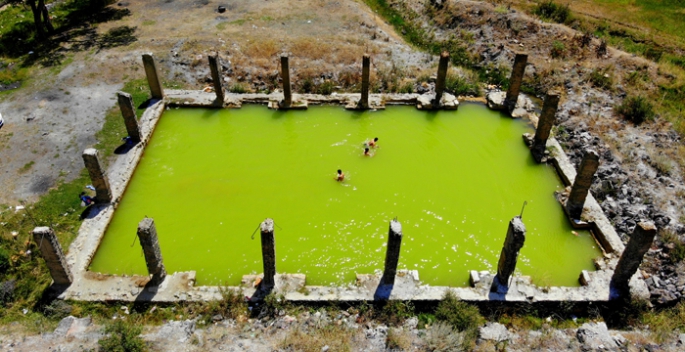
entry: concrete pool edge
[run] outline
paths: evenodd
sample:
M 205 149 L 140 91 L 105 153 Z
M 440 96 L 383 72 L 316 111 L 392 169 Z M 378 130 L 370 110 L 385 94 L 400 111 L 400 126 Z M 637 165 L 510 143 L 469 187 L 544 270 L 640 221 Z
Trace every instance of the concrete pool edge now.
M 121 197 L 165 108 L 172 106 L 214 107 L 214 94 L 200 91 L 167 91 L 164 100 L 155 101 L 145 112 L 140 120 L 142 140 L 127 153 L 119 157 L 109 169 L 108 176 L 112 185 L 113 203 L 94 207 L 83 222 L 76 239 L 72 244 L 66 257 L 74 278 L 72 284 L 61 293 L 60 298 L 89 301 L 151 301 L 155 302 L 198 301 L 222 299 L 219 286 L 195 286 L 195 272 L 179 272 L 167 276 L 159 287 L 146 287 L 149 278 L 145 276 L 119 276 L 94 273 L 87 270 L 111 219 Z M 623 244 L 595 199 L 589 193 L 583 213 L 583 225 L 591 228 L 595 237 L 605 252 L 605 256 L 596 260 L 597 271 L 580 273 L 582 287 L 537 287 L 526 277 L 515 277 L 507 295 L 491 294 L 489 288 L 494 277 L 492 273 L 471 271 L 472 287 L 448 287 L 421 285 L 417 271 L 398 271 L 397 280 L 391 291 L 380 297 L 401 300 L 440 300 L 447 290 L 452 290 L 460 299 L 468 301 L 525 301 L 529 302 L 550 301 L 608 301 L 610 296 L 610 281 L 618 259 L 624 248 Z M 363 301 L 378 299 L 380 274 L 357 274 L 357 283 L 342 287 L 314 286 L 305 286 L 305 276 L 300 274 L 277 274 L 276 291 L 284 294 L 286 299 L 293 301 Z M 556 140 L 551 137 L 546 144 L 552 156 L 551 160 L 564 183 L 571 184 L 576 176 L 576 171 Z M 282 95 L 277 94 L 226 94 L 225 107 L 240 107 L 243 103 L 264 104 L 277 100 Z M 327 96 L 306 94 L 297 96 L 313 104 L 345 104 L 357 98 L 360 94 L 340 94 Z M 396 105 L 416 105 L 419 94 L 371 95 L 370 100 Z M 639 296 L 650 295 L 638 270 L 631 280 L 632 292 Z M 257 293 L 251 284 L 256 277 L 248 275 L 244 279 L 243 286 L 234 288 L 242 290 L 245 295 L 252 297 Z M 530 113 L 529 119 L 536 125 L 536 117 Z

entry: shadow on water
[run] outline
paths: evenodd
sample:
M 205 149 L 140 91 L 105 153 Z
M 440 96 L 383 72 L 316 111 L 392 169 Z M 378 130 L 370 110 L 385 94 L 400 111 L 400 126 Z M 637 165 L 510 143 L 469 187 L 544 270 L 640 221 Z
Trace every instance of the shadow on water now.
M 128 9 L 111 6 L 116 2 L 112 0 L 91 1 L 87 0 L 74 0 L 65 2 L 52 8 L 50 12 L 54 18 L 53 25 L 56 29 L 47 39 L 41 40 L 36 37 L 35 28 L 32 15 L 24 16 L 24 20 L 15 23 L 10 30 L 4 33 L 0 39 L 0 50 L 6 56 L 14 58 L 24 57 L 22 66 L 30 66 L 37 63 L 47 67 L 61 64 L 66 52 L 77 52 L 96 48 L 98 52 L 104 49 L 131 44 L 137 40 L 134 34 L 136 27 L 126 26 L 115 27 L 102 34 L 96 32 L 97 24 L 106 22 L 119 20 L 131 14 Z
M 272 115 L 271 113 L 271 118 L 275 120 L 281 119 L 281 118 L 285 117 L 288 111 L 284 110 L 273 110 Z

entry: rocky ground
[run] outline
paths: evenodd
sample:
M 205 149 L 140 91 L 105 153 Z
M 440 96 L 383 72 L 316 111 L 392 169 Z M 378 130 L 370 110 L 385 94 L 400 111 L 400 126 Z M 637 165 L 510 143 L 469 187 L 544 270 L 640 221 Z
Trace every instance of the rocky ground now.
M 301 90 L 308 79 L 315 88 L 329 79 L 342 87 L 356 77 L 364 51 L 372 54 L 375 78 L 401 69 L 403 76 L 415 79 L 435 70 L 436 58 L 411 48 L 384 22 L 358 2 L 305 0 L 291 1 L 189 1 L 165 1 L 122 1 L 114 6 L 128 11 L 125 17 L 100 24 L 96 30 L 103 33 L 119 26 L 135 27 L 136 41 L 128 46 L 81 51 L 73 48 L 73 56 L 52 75 L 47 68 L 15 93 L 1 96 L 0 107 L 6 124 L 0 132 L 0 185 L 0 204 L 16 205 L 21 199 L 34 200 L 62 180 L 72 180 L 82 167 L 81 151 L 95 143 L 94 133 L 100 129 L 106 111 L 115 105 L 114 93 L 130 78 L 143 78 L 140 55 L 151 51 L 158 60 L 166 85 L 200 89 L 208 84 L 207 53 L 218 50 L 224 71 L 226 89 L 271 90 L 277 83 L 278 53 L 289 52 L 293 57 L 291 65 L 296 88 Z M 685 293 L 685 267 L 673 263 L 663 239 L 664 230 L 683 239 L 685 232 L 683 208 L 685 191 L 681 167 L 683 148 L 679 135 L 662 119 L 637 127 L 617 117 L 612 108 L 629 94 L 654 88 L 654 82 L 672 79 L 652 62 L 609 48 L 604 52 L 598 39 L 592 37 L 587 45 L 581 45 L 581 34 L 559 25 L 543 23 L 517 11 L 483 2 L 419 0 L 403 2 L 421 16 L 425 27 L 438 38 L 470 32 L 468 50 L 485 67 L 510 66 L 516 51 L 530 53 L 525 82 L 541 95 L 550 88 L 563 92 L 555 135 L 575 163 L 579 163 L 585 148 L 592 147 L 601 154 L 601 163 L 592 191 L 625 241 L 639 220 L 652 220 L 662 231 L 643 265 L 654 303 L 680 301 Z M 153 344 L 180 350 L 271 350 L 283 335 L 308 321 L 312 317 L 281 317 L 268 328 L 258 321 L 243 325 L 221 320 L 213 327 L 201 327 L 192 322 L 170 322 L 161 327 L 149 327 L 145 338 Z M 481 339 L 479 345 L 487 351 L 503 344 L 509 349 L 578 350 L 588 343 L 589 336 L 597 336 L 604 348 L 626 350 L 655 349 L 647 335 L 640 332 L 606 332 L 600 323 L 583 329 L 504 332 L 500 326 L 488 326 L 507 338 Z M 102 328 L 80 320 L 76 323 L 66 323 L 51 334 L 24 337 L 21 332 L 0 332 L 1 350 L 76 350 L 94 348 Z M 360 350 L 383 350 L 388 328 L 380 326 L 353 326 L 354 336 L 361 336 Z M 425 343 L 426 330 L 417 330 L 409 324 L 403 331 L 417 347 Z M 589 78 L 598 68 L 613 81 L 611 89 L 599 86 Z M 551 54 L 554 40 L 566 44 L 563 56 Z M 666 350 L 683 350 L 682 341 L 671 341 L 660 346 Z M 635 70 L 645 77 L 636 83 L 625 76 Z M 186 337 L 181 343 L 168 344 L 169 336 Z M 417 81 L 413 88 L 419 92 L 431 86 Z M 217 11 L 218 4 L 228 7 L 224 14 Z
M 296 316 L 284 315 L 278 318 L 265 320 L 252 319 L 241 322 L 216 317 L 211 325 L 207 326 L 192 320 L 169 321 L 159 326 L 147 326 L 141 337 L 153 351 L 337 351 L 347 344 L 355 351 L 456 351 L 463 336 L 444 325 L 438 324 L 419 329 L 417 317 L 409 319 L 399 326 L 380 325 L 372 322 L 360 323 L 357 315 L 351 315 L 345 311 L 335 312 L 318 311 L 313 313 L 306 312 Z M 682 351 L 685 346 L 685 333 L 657 344 L 648 332 L 609 330 L 604 322 L 582 324 L 579 328 L 555 329 L 544 327 L 539 330 L 512 330 L 499 323 L 487 323 L 479 328 L 474 351 L 495 351 L 499 350 L 518 351 Z M 30 336 L 0 334 L 0 351 L 71 351 L 94 350 L 98 348 L 98 340 L 105 337 L 102 325 L 94 324 L 90 318 L 66 317 L 53 332 Z M 326 330 L 330 331 L 328 336 L 316 336 Z M 300 334 L 309 335 L 305 339 Z

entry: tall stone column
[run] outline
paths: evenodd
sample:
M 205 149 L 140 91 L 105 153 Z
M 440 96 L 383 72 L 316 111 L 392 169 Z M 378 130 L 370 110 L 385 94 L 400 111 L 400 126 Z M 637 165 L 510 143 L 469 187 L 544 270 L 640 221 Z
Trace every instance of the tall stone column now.
M 285 107 L 290 107 L 292 103 L 292 98 L 290 78 L 289 71 L 289 59 L 287 55 L 281 55 L 281 66 L 282 72 L 281 72 L 283 83 L 284 101 L 283 99 L 282 106 Z
M 160 285 L 166 276 L 166 271 L 164 265 L 155 225 L 153 218 L 145 218 L 138 224 L 137 234 L 142 247 L 149 275 L 152 275 L 150 283 L 154 285 Z
M 154 59 L 150 54 L 144 54 L 142 57 L 145 71 L 150 89 L 152 98 L 157 99 L 162 99 L 164 95 L 162 86 L 159 78 Z
M 585 154 L 582 160 L 566 204 L 567 211 L 571 219 L 580 219 L 585 201 L 590 188 L 592 184 L 593 177 L 599 166 L 599 156 L 596 151 L 587 149 Z
M 134 103 L 131 95 L 127 93 L 119 91 L 121 92 L 117 92 L 118 103 L 122 114 L 127 132 L 132 141 L 137 142 L 141 141 L 141 136 L 140 129 L 137 118 Z
M 262 252 L 264 275 L 261 286 L 264 288 L 271 288 L 275 286 L 276 265 L 275 254 L 275 247 L 274 224 L 273 219 L 268 218 L 261 223 L 260 228 Z
M 369 97 L 370 75 L 370 57 L 368 54 L 364 54 L 363 59 L 362 76 L 361 97 L 359 105 L 363 109 L 369 109 Z
M 221 72 L 218 63 L 218 56 L 215 52 L 214 54 L 208 56 L 210 68 L 213 84 L 217 99 L 219 103 L 223 104 L 224 100 L 224 93 L 221 78 Z
M 538 163 L 541 162 L 543 156 L 546 149 L 546 144 L 555 121 L 555 116 L 559 102 L 559 95 L 555 92 L 548 92 L 544 101 L 541 113 L 531 149 L 532 154 L 534 158 Z
M 381 281 L 381 285 L 394 285 L 400 253 L 400 249 L 402 240 L 402 228 L 400 222 L 396 220 L 391 220 L 389 227 L 389 232 L 386 255 L 384 272 Z
M 34 241 L 39 247 L 40 252 L 46 263 L 55 285 L 70 285 L 72 282 L 72 277 L 67 262 L 60 245 L 54 232 L 50 227 L 36 227 L 33 231 L 33 235 Z
M 504 104 L 508 111 L 513 111 L 516 105 L 520 91 L 520 89 L 527 62 L 528 55 L 523 53 L 517 53 L 515 57 L 509 84 Z
M 642 261 L 644 256 L 651 246 L 657 232 L 655 225 L 651 222 L 639 222 L 635 228 L 619 260 L 611 280 L 610 298 L 613 299 L 622 297 L 629 298 L 629 282 L 631 278 L 637 271 Z
M 434 107 L 440 107 L 440 101 L 444 92 L 446 84 L 446 76 L 448 68 L 449 58 L 449 52 L 443 51 L 440 57 L 437 75 L 437 79 L 435 87 L 435 96 Z
M 508 282 L 515 269 L 519 252 L 523 246 L 525 241 L 526 228 L 520 217 L 516 216 L 510 221 L 503 248 L 502 249 L 498 265 L 497 273 L 493 281 L 491 288 L 491 292 L 502 293 L 506 293 L 508 290 Z
M 93 148 L 87 148 L 82 155 L 85 166 L 89 173 L 92 183 L 96 190 L 95 203 L 109 203 L 112 199 L 111 189 L 107 178 L 101 166 L 98 155 L 98 151 Z

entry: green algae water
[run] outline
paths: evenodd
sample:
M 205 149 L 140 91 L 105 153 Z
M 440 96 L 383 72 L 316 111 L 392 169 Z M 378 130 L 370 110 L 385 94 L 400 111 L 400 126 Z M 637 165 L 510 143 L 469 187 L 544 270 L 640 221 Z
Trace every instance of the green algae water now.
M 164 113 L 91 264 L 91 271 L 116 274 L 147 274 L 143 255 L 135 237 L 138 222 L 146 216 L 154 219 L 167 272 L 196 270 L 198 285 L 239 285 L 242 275 L 263 272 L 258 226 L 267 216 L 275 220 L 277 270 L 281 273 L 305 273 L 309 285 L 352 283 L 356 273 L 371 273 L 383 269 L 389 221 L 397 216 L 404 229 L 399 268 L 417 270 L 423 283 L 434 285 L 468 286 L 468 270 L 495 270 L 510 219 L 520 213 L 523 201 L 528 201 L 523 217 L 528 234 L 517 265 L 517 273 L 531 276 L 538 285 L 576 286 L 580 270 L 593 270 L 592 259 L 602 254 L 588 231 L 575 235 L 552 193 L 563 186 L 551 166 L 535 164 L 520 135 L 533 129 L 523 121 L 506 118 L 480 104 L 463 104 L 458 111 L 422 112 L 412 107 L 389 107 L 386 111 L 353 113 L 338 107 L 313 107 L 306 111 L 278 112 L 259 106 L 246 106 L 239 110 L 173 109 Z M 372 149 L 372 157 L 363 156 L 363 142 L 379 136 L 378 148 Z M 337 168 L 346 173 L 344 182 L 334 181 Z

